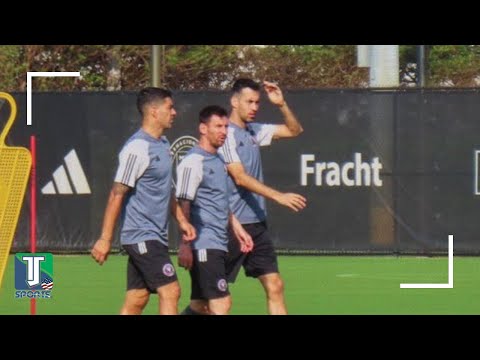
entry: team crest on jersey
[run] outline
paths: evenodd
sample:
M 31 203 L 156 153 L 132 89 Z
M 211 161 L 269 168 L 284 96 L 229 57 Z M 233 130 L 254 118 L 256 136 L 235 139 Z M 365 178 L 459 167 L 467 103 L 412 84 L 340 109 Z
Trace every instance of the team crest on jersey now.
M 228 286 L 226 281 L 225 279 L 221 279 L 217 282 L 217 286 L 220 291 L 224 292 L 226 291 Z
M 178 165 L 185 156 L 189 150 L 195 146 L 198 142 L 198 140 L 191 136 L 181 136 L 173 142 L 170 148 L 171 153 L 173 160 L 173 174 L 172 179 L 174 187 L 176 188 L 176 184 L 177 178 L 176 169 Z
M 162 270 L 164 275 L 168 276 L 169 277 L 173 276 L 175 274 L 175 270 L 172 264 L 168 263 L 164 265 Z
M 257 142 L 255 136 L 256 135 L 254 131 L 254 130 L 247 126 L 247 130 L 250 135 L 251 135 L 250 140 L 252 144 L 253 145 L 257 145 Z

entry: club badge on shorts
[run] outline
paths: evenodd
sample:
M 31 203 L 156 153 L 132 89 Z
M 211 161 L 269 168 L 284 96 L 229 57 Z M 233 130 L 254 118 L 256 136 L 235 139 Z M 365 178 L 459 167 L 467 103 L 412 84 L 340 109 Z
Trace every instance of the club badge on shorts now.
M 226 281 L 225 279 L 221 279 L 217 282 L 217 286 L 220 291 L 224 292 L 226 291 L 228 286 Z
M 162 267 L 163 274 L 169 277 L 173 276 L 175 274 L 175 270 L 172 264 L 168 263 L 167 263 Z

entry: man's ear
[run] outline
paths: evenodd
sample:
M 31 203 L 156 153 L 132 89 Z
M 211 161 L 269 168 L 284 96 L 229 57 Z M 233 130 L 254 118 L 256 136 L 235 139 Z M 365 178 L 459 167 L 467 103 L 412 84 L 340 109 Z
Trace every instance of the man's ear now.
M 146 110 L 149 114 L 150 115 L 153 117 L 155 117 L 155 116 L 158 111 L 159 107 L 156 105 L 153 104 L 149 106 L 146 109 Z
M 231 103 L 232 108 L 237 109 L 239 104 L 239 100 L 237 96 L 233 95 L 230 100 L 230 105 Z
M 206 124 L 202 123 L 200 123 L 199 126 L 199 130 L 200 134 L 205 135 L 206 135 L 207 131 L 207 127 Z

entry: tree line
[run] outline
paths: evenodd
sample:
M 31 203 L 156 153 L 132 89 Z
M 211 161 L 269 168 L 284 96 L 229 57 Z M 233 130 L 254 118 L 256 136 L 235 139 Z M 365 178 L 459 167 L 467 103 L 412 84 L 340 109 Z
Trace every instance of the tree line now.
M 259 80 L 267 79 L 281 84 L 283 88 L 295 89 L 316 88 L 357 88 L 368 87 L 369 77 L 368 69 L 356 67 L 356 45 L 270 45 L 266 46 L 238 45 L 161 45 L 160 79 L 163 86 L 176 90 L 194 90 L 227 89 L 237 77 L 249 77 Z M 0 82 L 2 91 L 26 91 L 26 71 L 80 71 L 81 78 L 34 78 L 35 91 L 101 91 L 134 90 L 150 85 L 152 65 L 151 45 L 1 45 L 0 50 Z M 430 87 L 474 87 L 480 84 L 480 45 L 428 45 L 426 85 Z M 416 81 L 416 45 L 401 45 L 400 50 L 400 65 L 399 74 L 402 87 L 414 86 Z

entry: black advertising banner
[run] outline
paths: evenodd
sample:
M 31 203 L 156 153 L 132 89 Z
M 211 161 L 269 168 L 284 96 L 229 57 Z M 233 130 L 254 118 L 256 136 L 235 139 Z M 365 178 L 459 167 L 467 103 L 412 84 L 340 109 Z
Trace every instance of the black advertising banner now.
M 277 249 L 302 252 L 369 253 L 424 253 L 447 252 L 447 235 L 454 234 L 456 253 L 480 254 L 476 218 L 480 211 L 480 181 L 477 176 L 480 160 L 479 90 L 411 90 L 393 91 L 359 90 L 297 90 L 284 92 L 289 105 L 303 125 L 304 131 L 298 138 L 274 141 L 271 146 L 262 148 L 262 159 L 266 184 L 285 192 L 297 192 L 307 197 L 308 203 L 306 210 L 296 213 L 268 200 L 268 223 Z M 26 94 L 13 94 L 18 103 L 19 116 L 6 143 L 28 147 L 30 135 L 37 135 L 38 225 L 38 251 L 87 251 L 99 235 L 106 202 L 116 168 L 118 152 L 125 141 L 141 124 L 136 107 L 136 94 L 132 92 L 86 92 L 82 93 L 33 93 L 32 126 L 26 126 Z M 174 92 L 177 115 L 173 128 L 165 134 L 170 141 L 175 166 L 196 141 L 199 111 L 205 106 L 215 104 L 229 108 L 229 93 L 220 91 Z M 29 219 L 29 197 L 28 188 L 13 247 L 16 251 L 28 249 Z M 282 123 L 282 114 L 264 96 L 257 118 L 259 122 Z M 172 220 L 169 242 L 174 249 L 178 239 L 176 225 Z M 113 247 L 120 248 L 117 238 Z

